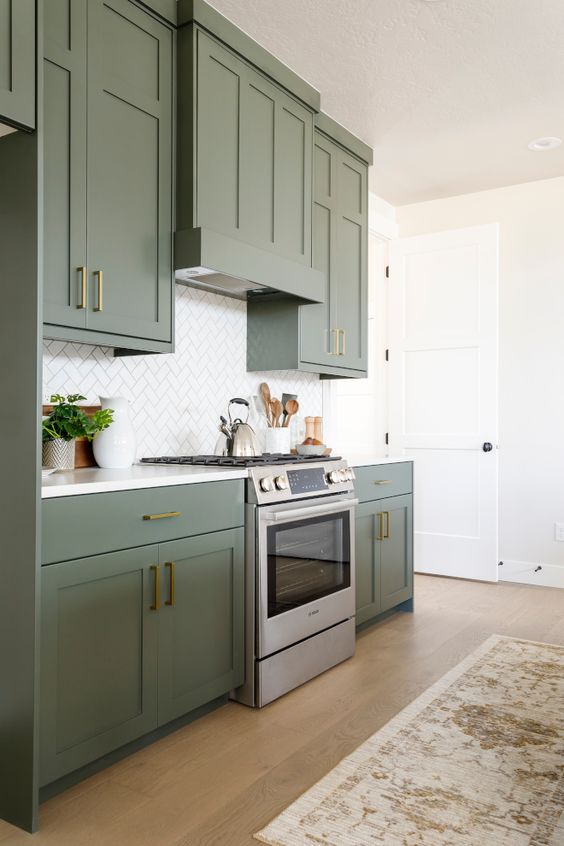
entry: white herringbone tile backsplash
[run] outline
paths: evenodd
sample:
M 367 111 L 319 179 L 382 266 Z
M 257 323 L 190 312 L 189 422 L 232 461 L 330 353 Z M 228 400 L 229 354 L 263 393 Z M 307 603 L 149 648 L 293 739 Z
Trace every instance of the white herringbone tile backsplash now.
M 83 393 L 91 405 L 97 403 L 99 396 L 124 396 L 131 402 L 131 417 L 137 433 L 138 457 L 151 455 L 209 453 L 214 450 L 220 413 L 225 414 L 230 397 L 256 395 L 260 381 L 267 381 L 274 395 L 280 397 L 283 392 L 298 393 L 302 415 L 322 414 L 322 385 L 316 375 L 294 372 L 247 373 L 246 368 L 246 303 L 181 286 L 176 286 L 176 353 L 115 358 L 111 349 L 54 341 L 44 341 L 43 368 L 43 394 L 46 402 L 52 393 Z

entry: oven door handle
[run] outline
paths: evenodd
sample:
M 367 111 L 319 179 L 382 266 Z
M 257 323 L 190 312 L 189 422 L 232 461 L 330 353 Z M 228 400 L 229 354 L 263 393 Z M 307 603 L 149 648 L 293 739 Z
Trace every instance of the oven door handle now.
M 268 522 L 276 522 L 291 521 L 298 519 L 323 515 L 341 512 L 344 510 L 351 510 L 360 502 L 357 498 L 343 500 L 330 505 L 326 504 L 277 512 L 267 512 L 261 515 L 261 519 Z

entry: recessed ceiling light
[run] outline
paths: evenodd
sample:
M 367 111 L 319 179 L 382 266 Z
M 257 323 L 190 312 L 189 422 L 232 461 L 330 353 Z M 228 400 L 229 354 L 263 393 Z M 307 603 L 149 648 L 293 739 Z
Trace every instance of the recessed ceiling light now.
M 528 149 L 541 152 L 555 149 L 562 144 L 562 139 L 555 137 L 543 137 L 531 141 L 528 145 Z

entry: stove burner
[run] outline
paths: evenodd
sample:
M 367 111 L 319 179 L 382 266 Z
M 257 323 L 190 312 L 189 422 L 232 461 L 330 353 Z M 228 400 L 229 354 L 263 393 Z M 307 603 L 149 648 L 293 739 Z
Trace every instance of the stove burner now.
M 194 466 L 198 465 L 220 467 L 249 467 L 279 465 L 283 464 L 334 461 L 340 460 L 339 456 L 303 456 L 291 454 L 274 454 L 247 457 L 204 455 L 190 456 L 171 456 L 147 457 L 140 459 L 141 463 L 163 465 L 185 465 Z

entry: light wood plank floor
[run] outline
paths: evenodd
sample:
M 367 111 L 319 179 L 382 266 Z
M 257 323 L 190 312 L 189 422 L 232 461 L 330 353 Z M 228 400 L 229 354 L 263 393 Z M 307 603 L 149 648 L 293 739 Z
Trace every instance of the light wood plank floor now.
M 39 834 L 29 836 L 0 821 L 0 846 L 160 846 L 257 846 L 251 836 L 400 710 L 493 633 L 564 644 L 564 591 L 506 584 L 492 585 L 423 576 L 416 578 L 416 610 L 413 615 L 399 613 L 360 635 L 355 657 L 258 712 L 233 702 L 62 794 L 41 807 Z

